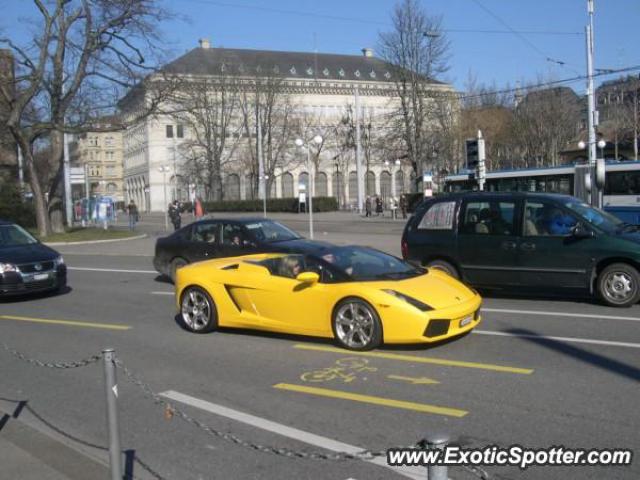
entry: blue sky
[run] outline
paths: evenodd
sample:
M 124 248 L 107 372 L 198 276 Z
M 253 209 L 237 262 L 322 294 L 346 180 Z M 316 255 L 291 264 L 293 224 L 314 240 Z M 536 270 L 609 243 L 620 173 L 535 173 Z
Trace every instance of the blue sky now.
M 422 0 L 422 4 L 429 13 L 443 16 L 443 25 L 452 43 L 451 68 L 446 79 L 462 90 L 470 73 L 483 83 L 499 85 L 533 82 L 541 75 L 546 79 L 561 79 L 584 74 L 586 59 L 585 54 L 584 27 L 587 21 L 587 0 Z M 260 49 L 310 51 L 350 54 L 359 54 L 363 47 L 375 47 L 379 32 L 388 30 L 394 1 L 382 0 L 163 0 L 166 7 L 187 18 L 166 23 L 163 28 L 168 45 L 175 57 L 195 47 L 199 37 L 208 37 L 214 46 Z M 637 27 L 640 22 L 640 0 L 595 0 L 596 68 L 616 68 L 640 65 Z M 22 39 L 28 26 L 15 20 L 26 15 L 35 15 L 31 0 L 10 0 L 5 7 L 0 27 L 13 38 Z M 528 34 L 523 35 L 474 32 L 454 30 L 508 30 L 562 32 L 570 35 Z M 584 80 L 570 85 L 580 93 L 584 92 Z M 564 62 L 564 66 L 548 61 L 547 57 Z

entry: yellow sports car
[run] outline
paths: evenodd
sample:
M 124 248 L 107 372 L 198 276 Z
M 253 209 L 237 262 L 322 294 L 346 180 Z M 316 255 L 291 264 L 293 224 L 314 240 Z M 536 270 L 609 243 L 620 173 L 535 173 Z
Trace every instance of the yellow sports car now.
M 417 343 L 437 341 L 469 331 L 480 323 L 481 296 L 442 271 L 414 266 L 388 254 L 368 248 L 349 246 L 343 247 L 333 246 L 308 254 L 267 253 L 200 262 L 178 269 L 175 283 L 176 305 L 185 328 L 195 333 L 206 333 L 221 327 L 249 328 L 276 332 L 333 338 L 343 347 L 354 350 L 369 350 L 384 343 Z

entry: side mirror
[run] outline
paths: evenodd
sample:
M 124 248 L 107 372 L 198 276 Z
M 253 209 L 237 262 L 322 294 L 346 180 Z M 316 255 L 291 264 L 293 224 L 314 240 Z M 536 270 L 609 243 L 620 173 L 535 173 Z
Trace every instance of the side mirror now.
M 571 234 L 574 238 L 581 239 L 591 238 L 595 236 L 594 232 L 583 225 L 579 223 L 572 229 Z
M 311 285 L 317 283 L 319 280 L 319 274 L 314 272 L 301 272 L 296 278 L 297 281 L 307 284 Z

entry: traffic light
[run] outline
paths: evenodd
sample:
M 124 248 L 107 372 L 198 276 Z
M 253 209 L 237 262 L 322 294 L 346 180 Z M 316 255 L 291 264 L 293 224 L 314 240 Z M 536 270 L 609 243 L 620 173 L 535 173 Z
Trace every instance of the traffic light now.
M 478 139 L 474 138 L 472 139 L 468 139 L 465 141 L 466 147 L 466 168 L 469 170 L 475 171 L 479 162 L 479 158 Z

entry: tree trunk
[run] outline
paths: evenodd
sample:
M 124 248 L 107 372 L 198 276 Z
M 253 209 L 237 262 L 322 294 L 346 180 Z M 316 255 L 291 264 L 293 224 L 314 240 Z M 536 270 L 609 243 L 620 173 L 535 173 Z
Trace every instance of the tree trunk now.
M 64 185 L 63 181 L 64 173 L 64 133 L 60 131 L 53 131 L 51 134 L 51 151 L 53 161 L 58 167 L 50 189 L 48 211 L 52 231 L 56 233 L 64 233 L 64 228 L 65 211 L 64 204 Z

